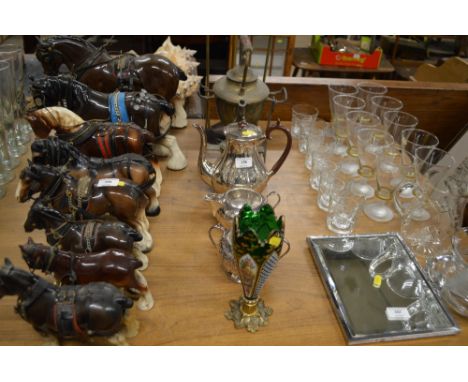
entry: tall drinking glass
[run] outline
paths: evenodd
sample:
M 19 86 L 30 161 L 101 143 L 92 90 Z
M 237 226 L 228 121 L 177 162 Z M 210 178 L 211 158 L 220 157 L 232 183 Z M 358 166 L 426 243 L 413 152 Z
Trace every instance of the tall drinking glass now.
M 433 134 L 427 131 L 420 129 L 406 129 L 401 132 L 401 145 L 403 149 L 412 154 L 415 155 L 416 151 L 419 147 L 424 147 L 433 148 L 437 147 L 439 143 L 439 139 Z
M 26 103 L 24 91 L 25 67 L 23 47 L 13 44 L 3 44 L 0 48 L 0 57 L 3 52 L 8 52 L 13 58 L 14 64 L 13 68 L 15 81 L 15 95 L 16 99 L 15 112 L 15 127 L 21 143 L 22 145 L 27 146 L 32 137 L 32 129 L 25 117 L 26 107 Z
M 361 176 L 369 178 L 374 176 L 377 157 L 383 153 L 383 151 L 394 143 L 393 137 L 388 133 L 380 129 L 364 128 L 357 133 L 357 143 L 360 166 L 358 171 Z
M 388 111 L 400 111 L 403 107 L 403 102 L 396 98 L 388 96 L 375 96 L 371 98 L 371 104 L 370 111 L 375 114 L 383 121 L 383 114 Z
M 365 81 L 357 83 L 358 92 L 357 96 L 365 100 L 366 104 L 365 110 L 369 112 L 371 111 L 371 98 L 375 96 L 382 96 L 386 94 L 388 90 L 387 87 L 376 82 L 370 81 Z
M 418 118 L 409 113 L 400 111 L 388 111 L 383 114 L 383 123 L 386 129 L 393 137 L 396 142 L 401 145 L 402 132 L 407 129 L 415 129 L 419 122 Z
M 11 154 L 10 143 L 8 129 L 11 130 L 14 118 L 11 102 L 11 73 L 9 63 L 5 61 L 0 61 L 0 184 L 5 184 L 12 180 L 14 176 L 11 170 L 19 165 L 19 159 Z
M 356 86 L 352 85 L 329 85 L 328 87 L 329 103 L 331 119 L 333 122 L 335 113 L 334 109 L 333 98 L 338 95 L 348 95 L 357 96 L 358 92 L 358 90 Z
M 5 85 L 10 90 L 6 90 L 5 96 L 8 96 L 8 104 L 7 108 L 12 110 L 6 116 L 5 122 L 10 148 L 10 153 L 14 156 L 18 157 L 25 153 L 27 149 L 25 145 L 22 142 L 19 121 L 21 112 L 20 110 L 22 102 L 19 100 L 18 91 L 20 81 L 22 87 L 23 75 L 23 68 L 20 64 L 20 61 L 18 56 L 19 50 L 17 46 L 10 44 L 0 45 L 0 61 L 8 62 L 10 70 L 10 78 Z
M 356 157 L 358 156 L 357 145 L 357 134 L 360 129 L 365 128 L 379 128 L 381 124 L 380 118 L 374 114 L 370 113 L 366 111 L 358 110 L 360 111 L 351 111 L 346 114 L 346 124 L 348 132 L 348 139 L 349 145 L 348 154 L 351 156 Z
M 346 126 L 346 116 L 348 112 L 353 111 L 363 110 L 365 106 L 365 101 L 362 99 L 355 96 L 342 95 L 338 95 L 333 98 L 334 112 L 334 119 L 333 124 L 335 131 L 336 136 L 339 138 L 347 138 L 348 134 Z
M 399 145 L 393 144 L 383 151 L 383 153 L 377 157 L 376 168 L 375 172 L 377 185 L 376 197 L 381 200 L 371 201 L 365 205 L 363 211 L 371 220 L 379 222 L 387 222 L 392 220 L 394 215 L 391 205 L 388 201 L 392 200 L 393 191 L 399 184 L 408 179 L 407 174 L 413 170 L 406 169 L 413 166 L 410 164 L 404 165 L 401 158 L 401 150 Z

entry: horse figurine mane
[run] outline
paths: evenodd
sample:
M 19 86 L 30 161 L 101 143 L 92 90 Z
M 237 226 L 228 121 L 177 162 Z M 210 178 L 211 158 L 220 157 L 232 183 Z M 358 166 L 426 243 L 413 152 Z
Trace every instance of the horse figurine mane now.
M 39 109 L 34 112 L 34 116 L 43 121 L 44 124 L 50 126 L 54 129 L 58 127 L 73 127 L 82 125 L 85 121 L 78 115 L 70 110 L 64 107 L 58 106 L 53 106 L 51 107 L 46 107 Z M 31 115 L 33 114 L 29 114 L 26 118 L 32 118 Z
M 97 49 L 92 43 L 82 37 L 70 35 L 62 35 L 58 36 L 52 36 L 44 40 L 39 41 L 43 44 L 55 43 L 60 42 L 67 39 L 73 41 L 82 43 L 86 45 L 87 47 Z

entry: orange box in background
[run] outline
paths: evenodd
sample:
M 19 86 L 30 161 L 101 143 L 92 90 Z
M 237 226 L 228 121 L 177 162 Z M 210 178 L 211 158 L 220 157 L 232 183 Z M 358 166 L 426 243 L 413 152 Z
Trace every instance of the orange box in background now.
M 332 51 L 329 45 L 320 42 L 313 47 L 313 49 L 317 63 L 323 65 L 340 66 L 357 67 L 371 69 L 375 69 L 379 67 L 383 53 L 381 48 L 376 48 L 373 53 L 359 52 L 346 52 Z

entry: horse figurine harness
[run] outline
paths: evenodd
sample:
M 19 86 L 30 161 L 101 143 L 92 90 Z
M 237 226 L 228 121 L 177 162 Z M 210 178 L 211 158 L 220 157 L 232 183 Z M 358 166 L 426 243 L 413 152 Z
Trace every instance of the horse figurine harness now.
M 100 152 L 101 150 L 102 157 L 108 159 L 120 154 L 117 149 L 117 129 L 108 129 L 109 123 L 98 121 L 86 121 L 78 131 L 71 133 L 62 133 L 56 134 L 60 139 L 70 143 L 75 146 L 79 146 L 85 142 L 94 135 L 96 135 L 96 139 Z M 123 142 L 125 146 L 125 150 L 129 153 L 128 141 L 130 126 L 124 123 L 118 125 L 124 128 L 124 137 Z
M 59 337 L 64 339 L 69 338 L 75 338 L 78 336 L 86 336 L 86 331 L 81 328 L 77 322 L 76 305 L 76 286 L 63 286 L 59 289 L 55 289 L 56 293 L 51 319 L 53 326 L 53 330 L 57 333 Z M 30 289 L 30 294 L 24 297 L 18 298 L 17 304 L 15 310 L 24 320 L 29 321 L 28 316 L 28 309 L 47 291 L 51 289 L 51 284 L 41 278 L 37 279 Z M 48 332 L 48 322 L 44 322 L 38 329 L 43 332 Z

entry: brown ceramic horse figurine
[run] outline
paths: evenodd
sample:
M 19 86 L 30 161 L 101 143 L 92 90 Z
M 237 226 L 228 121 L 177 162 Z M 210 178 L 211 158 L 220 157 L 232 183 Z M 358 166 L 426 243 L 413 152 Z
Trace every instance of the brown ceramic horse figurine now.
M 149 231 L 149 223 L 145 214 L 145 210 L 149 202 L 147 197 L 139 188 L 130 181 L 122 179 L 110 183 L 90 178 L 77 180 L 70 175 L 55 167 L 32 164 L 22 170 L 16 193 L 17 200 L 24 202 L 32 198 L 35 194 L 40 193 L 39 199 L 45 204 L 63 213 L 70 214 L 76 219 L 84 219 L 95 218 L 109 214 L 128 224 L 142 234 L 141 249 L 145 252 L 151 249 L 153 241 Z
M 60 284 L 88 284 L 92 282 L 104 281 L 124 289 L 133 298 L 138 299 L 137 305 L 140 310 L 148 310 L 152 308 L 154 303 L 151 293 L 148 288 L 146 279 L 138 269 L 142 266 L 141 262 L 133 257 L 130 253 L 117 249 L 109 249 L 101 252 L 79 253 L 61 250 L 57 248 L 35 243 L 30 237 L 26 245 L 20 245 L 23 258 L 31 270 L 39 269 L 46 274 L 51 273 Z
M 111 248 L 119 249 L 133 254 L 143 265 L 140 270 L 146 269 L 148 265 L 148 257 L 141 252 L 137 245 L 143 238 L 140 233 L 123 222 L 117 221 L 109 221 L 93 219 L 78 221 L 73 221 L 71 216 L 65 215 L 52 208 L 44 206 L 40 201 L 36 201 L 29 210 L 27 218 L 24 224 L 24 228 L 26 232 L 31 232 L 36 229 L 45 229 L 47 243 L 63 250 L 79 253 L 88 252 L 99 252 Z
M 168 168 L 175 170 L 183 169 L 187 165 L 185 157 L 180 150 L 175 137 L 167 134 L 170 127 L 170 121 L 169 116 L 174 113 L 174 107 L 164 99 L 158 96 L 154 96 L 144 92 L 112 93 L 104 93 L 92 90 L 88 86 L 63 76 L 57 77 L 48 77 L 35 80 L 32 84 L 31 91 L 36 104 L 40 107 L 44 106 L 48 107 L 60 105 L 65 106 L 85 120 L 95 119 L 116 122 L 134 122 L 140 126 L 149 130 L 155 135 L 158 143 L 168 150 L 171 156 L 168 162 Z
M 15 311 L 36 330 L 43 335 L 54 335 L 60 343 L 65 340 L 80 340 L 88 342 L 95 337 L 106 337 L 110 343 L 124 344 L 122 336 L 128 322 L 127 312 L 133 305 L 133 301 L 122 293 L 116 286 L 103 282 L 90 283 L 86 285 L 66 286 L 56 286 L 33 274 L 19 268 L 15 268 L 9 260 L 5 258 L 5 265 L 0 268 L 0 299 L 7 295 L 18 295 Z
M 56 167 L 64 167 L 71 175 L 77 179 L 88 176 L 99 179 L 106 178 L 115 178 L 128 179 L 140 187 L 146 194 L 150 201 L 146 213 L 149 216 L 157 216 L 160 212 L 159 202 L 157 198 L 160 190 L 160 180 L 156 181 L 159 174 L 148 160 L 141 156 L 136 154 L 124 154 L 109 159 L 91 158 L 79 152 L 77 148 L 66 142 L 56 138 L 52 138 L 35 140 L 31 145 L 31 149 L 33 164 L 50 165 Z
M 38 43 L 36 51 L 36 55 L 43 67 L 45 74 L 50 75 L 57 75 L 59 68 L 62 64 L 66 65 L 71 72 L 75 74 L 77 80 L 88 85 L 93 89 L 104 92 L 112 92 L 118 89 L 129 91 L 145 89 L 152 94 L 157 94 L 170 101 L 175 96 L 178 88 L 179 80 L 184 82 L 187 78 L 184 72 L 169 60 L 163 56 L 155 54 L 147 54 L 136 57 L 130 54 L 115 56 L 110 56 L 104 48 L 97 48 L 82 38 L 69 36 L 54 36 Z
M 144 156 L 149 159 L 153 159 L 153 154 L 152 145 L 157 141 L 153 133 L 145 129 L 140 128 L 137 124 L 131 122 L 127 123 L 115 123 L 97 120 L 85 121 L 80 117 L 68 109 L 61 107 L 52 107 L 31 111 L 25 116 L 32 128 L 37 138 L 45 138 L 49 136 L 51 131 L 55 131 L 56 135 L 62 140 L 66 141 L 78 148 L 82 153 L 92 157 L 105 158 L 109 158 L 127 153 L 134 153 Z

